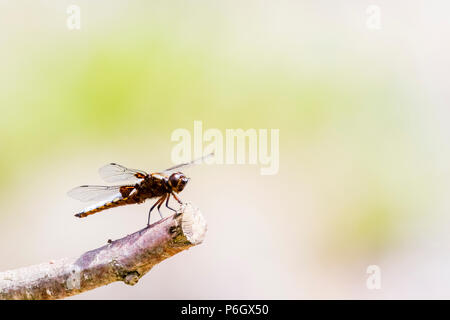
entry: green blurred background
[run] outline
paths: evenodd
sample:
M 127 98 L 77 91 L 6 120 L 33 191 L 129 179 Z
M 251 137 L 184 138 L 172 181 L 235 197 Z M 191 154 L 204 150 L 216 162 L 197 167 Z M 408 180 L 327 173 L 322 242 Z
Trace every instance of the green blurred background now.
M 79 221 L 72 216 L 83 205 L 67 197 L 65 192 L 78 184 L 100 184 L 97 168 L 111 161 L 154 172 L 170 166 L 171 134 L 178 127 L 192 131 L 194 119 L 202 121 L 204 129 L 280 129 L 280 171 L 274 176 L 261 176 L 257 165 L 216 165 L 193 168 L 189 173 L 192 179 L 182 197 L 199 205 L 209 224 L 205 243 L 158 265 L 133 288 L 117 283 L 73 297 L 89 299 L 244 298 L 250 299 L 351 298 L 446 298 L 450 297 L 448 211 L 449 170 L 448 81 L 450 62 L 450 23 L 445 15 L 450 6 L 446 1 L 434 1 L 432 6 L 425 1 L 237 1 L 45 1 L 0 1 L 0 271 L 67 256 L 74 256 L 144 227 L 149 204 L 114 209 Z M 382 274 L 381 290 L 366 289 L 366 267 L 378 264 Z M 81 8 L 81 30 L 69 30 L 66 25 L 68 5 L 75 4 Z M 380 31 L 366 28 L 368 5 L 379 5 L 382 25 Z

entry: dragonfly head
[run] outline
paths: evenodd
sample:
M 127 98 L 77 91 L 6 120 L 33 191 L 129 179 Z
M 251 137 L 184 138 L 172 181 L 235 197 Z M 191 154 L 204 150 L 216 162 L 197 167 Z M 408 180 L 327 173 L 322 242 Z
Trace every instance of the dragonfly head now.
M 177 173 L 173 173 L 169 178 L 169 185 L 172 187 L 173 191 L 177 192 L 178 193 L 182 191 L 187 183 L 190 179 L 186 177 L 183 173 L 179 172 L 175 172 Z

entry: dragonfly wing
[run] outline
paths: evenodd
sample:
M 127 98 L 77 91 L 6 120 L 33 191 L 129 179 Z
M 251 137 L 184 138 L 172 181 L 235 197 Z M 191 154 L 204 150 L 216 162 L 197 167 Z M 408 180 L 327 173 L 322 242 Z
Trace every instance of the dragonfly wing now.
M 196 159 L 189 162 L 179 164 L 169 168 L 163 171 L 162 173 L 166 174 L 172 172 L 176 170 L 185 169 L 190 167 L 194 165 L 201 164 L 204 160 L 214 156 L 214 153 L 210 153 L 210 154 L 204 156 Z
M 128 181 L 132 180 L 136 181 L 145 178 L 148 174 L 143 171 L 134 169 L 130 169 L 118 164 L 114 163 L 109 164 L 104 166 L 99 169 L 99 173 L 102 178 L 107 182 L 112 182 L 123 181 L 128 180 Z
M 98 201 L 112 197 L 115 195 L 120 196 L 122 195 L 120 191 L 123 186 L 108 186 L 86 185 L 82 185 L 84 186 L 77 187 L 71 190 L 67 193 L 70 197 L 84 202 L 91 201 Z

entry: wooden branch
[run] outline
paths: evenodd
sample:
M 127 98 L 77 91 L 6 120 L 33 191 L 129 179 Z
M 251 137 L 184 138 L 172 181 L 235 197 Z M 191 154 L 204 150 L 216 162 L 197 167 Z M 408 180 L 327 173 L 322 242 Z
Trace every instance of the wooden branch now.
M 76 258 L 67 258 L 4 272 L 0 272 L 0 299 L 59 299 L 74 295 L 117 281 L 122 281 L 129 285 L 133 285 L 156 264 L 182 251 L 202 242 L 207 228 L 206 223 L 198 209 L 189 204 L 184 204 L 176 214 L 161 220 L 150 226 L 118 240 L 108 241 L 107 245 L 87 252 Z

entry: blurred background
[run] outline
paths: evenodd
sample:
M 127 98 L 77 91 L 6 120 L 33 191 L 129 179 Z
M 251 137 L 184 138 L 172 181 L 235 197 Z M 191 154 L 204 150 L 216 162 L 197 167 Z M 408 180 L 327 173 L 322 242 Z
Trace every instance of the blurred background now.
M 287 299 L 450 298 L 450 164 L 449 88 L 450 64 L 450 3 L 446 1 L 224 1 L 199 0 L 195 1 L 0 1 L 0 270 L 7 270 L 60 258 L 76 256 L 145 227 L 150 202 L 105 211 L 81 220 L 72 216 L 84 206 L 66 195 L 67 190 L 82 184 L 101 184 L 97 169 L 112 161 L 151 172 L 173 166 L 171 133 L 180 127 L 193 131 L 194 120 L 201 120 L 205 129 L 280 129 L 280 169 L 276 175 L 260 175 L 260 165 L 207 165 L 194 167 L 186 173 L 192 178 L 181 198 L 200 207 L 209 225 L 205 242 L 157 265 L 133 287 L 118 282 L 74 297 L 70 299 Z M 381 289 L 371 291 L 366 285 L 369 265 L 378 265 L 381 271 Z M 80 7 L 81 29 L 67 28 L 68 8 L 72 3 Z M 373 28 L 374 6 L 378 9 L 378 24 Z

